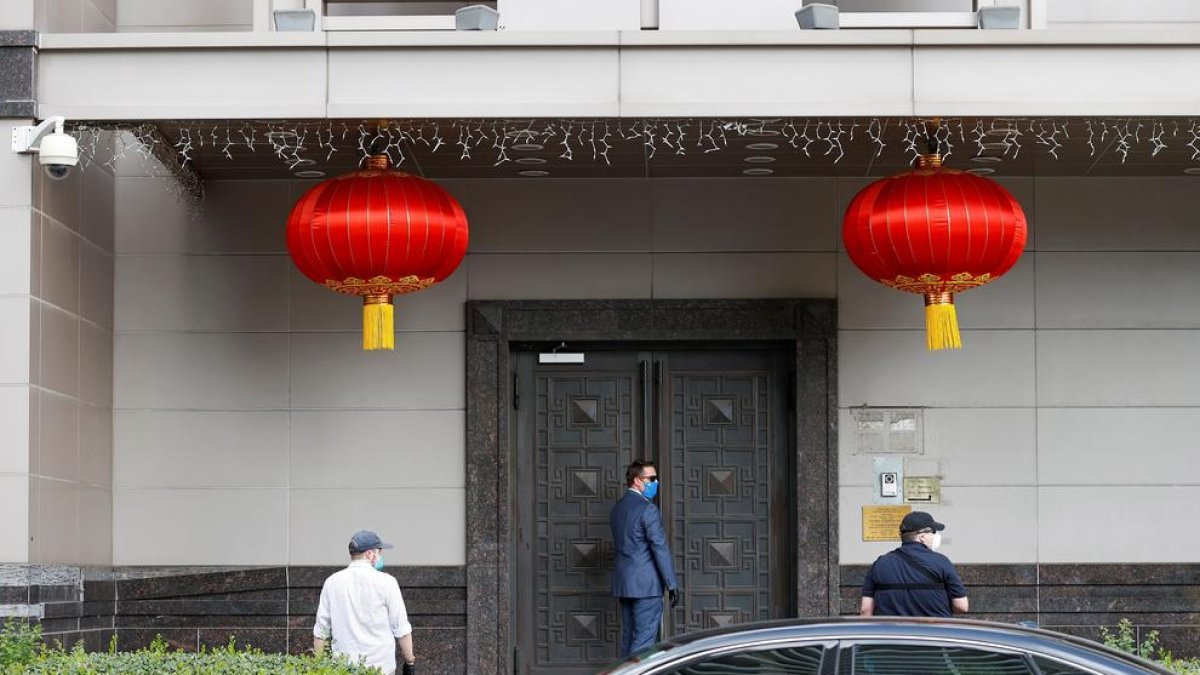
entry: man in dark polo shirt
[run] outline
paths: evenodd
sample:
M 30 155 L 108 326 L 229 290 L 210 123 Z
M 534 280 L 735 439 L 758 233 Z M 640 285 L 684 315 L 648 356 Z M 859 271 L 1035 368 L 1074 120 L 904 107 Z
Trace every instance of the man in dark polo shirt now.
M 863 585 L 860 615 L 945 617 L 968 612 L 967 591 L 949 558 L 936 552 L 941 543 L 941 531 L 946 528 L 926 512 L 914 511 L 905 516 L 900 527 L 901 547 L 879 557 L 869 570 Z

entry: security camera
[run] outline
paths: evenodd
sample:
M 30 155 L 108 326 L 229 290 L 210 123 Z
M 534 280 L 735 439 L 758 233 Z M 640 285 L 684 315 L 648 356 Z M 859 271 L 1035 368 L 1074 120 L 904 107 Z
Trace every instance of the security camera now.
M 62 180 L 67 177 L 72 167 L 78 165 L 78 145 L 75 138 L 64 133 L 57 132 L 49 135 L 41 140 L 39 155 L 39 161 L 48 177 L 54 180 Z
M 47 176 L 54 180 L 63 180 L 69 175 L 71 168 L 78 164 L 78 145 L 76 139 L 63 131 L 64 118 L 55 116 L 47 119 L 36 126 L 19 126 L 14 128 L 12 134 L 12 148 L 14 152 L 25 154 L 37 154 Z

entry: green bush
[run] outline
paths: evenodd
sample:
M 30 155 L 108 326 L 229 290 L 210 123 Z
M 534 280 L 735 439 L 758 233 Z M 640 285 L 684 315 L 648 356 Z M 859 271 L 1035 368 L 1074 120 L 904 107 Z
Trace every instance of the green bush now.
M 1137 639 L 1135 627 L 1130 619 L 1124 618 L 1119 621 L 1115 631 L 1103 626 L 1100 629 L 1103 642 L 1108 647 L 1147 659 L 1153 660 L 1158 658 L 1163 651 L 1160 644 L 1158 631 L 1152 630 L 1140 644 Z
M 238 649 L 232 640 L 227 647 L 199 652 L 170 651 L 166 642 L 157 636 L 149 647 L 132 652 L 117 652 L 115 637 L 106 653 L 88 653 L 80 643 L 70 650 L 59 646 L 47 647 L 42 644 L 40 627 L 31 627 L 25 622 L 9 621 L 0 630 L 0 675 L 324 675 L 379 675 L 378 669 L 348 663 L 328 656 L 268 654 L 251 648 Z
M 1109 647 L 1150 660 L 1156 661 L 1171 671 L 1184 675 L 1200 675 L 1200 658 L 1176 658 L 1161 646 L 1158 630 L 1151 630 L 1141 642 L 1137 640 L 1136 630 L 1131 620 L 1126 618 L 1120 620 L 1115 631 L 1101 626 L 1101 636 L 1104 644 Z
M 41 625 L 32 626 L 24 619 L 8 618 L 0 629 L 0 669 L 7 669 L 10 665 L 30 663 L 41 651 Z

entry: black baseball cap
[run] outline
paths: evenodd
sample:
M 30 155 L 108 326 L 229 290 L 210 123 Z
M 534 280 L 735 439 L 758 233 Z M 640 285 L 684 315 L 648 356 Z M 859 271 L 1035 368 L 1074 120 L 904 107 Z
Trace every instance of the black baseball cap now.
M 349 544 L 349 551 L 352 555 L 375 549 L 390 549 L 394 546 L 383 542 L 375 532 L 366 530 L 360 530 L 353 535 Z
M 914 532 L 926 529 L 931 529 L 936 532 L 945 529 L 945 525 L 935 521 L 929 513 L 921 511 L 915 511 L 906 515 L 903 519 L 900 525 L 900 533 Z

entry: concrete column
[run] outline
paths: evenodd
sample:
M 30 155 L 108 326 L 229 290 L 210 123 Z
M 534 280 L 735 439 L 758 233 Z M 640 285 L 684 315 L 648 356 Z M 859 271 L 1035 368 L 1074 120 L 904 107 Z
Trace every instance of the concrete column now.
M 32 333 L 36 328 L 31 320 L 31 303 L 34 251 L 34 214 L 32 209 L 34 185 L 30 157 L 13 154 L 8 147 L 12 126 L 29 124 L 30 120 L 0 119 L 0 138 L 4 141 L 0 151 L 0 509 L 9 525 L 0 529 L 0 562 L 29 562 L 30 517 L 32 512 L 30 488 L 32 423 L 31 396 Z M 10 8 L 6 5 L 0 14 Z
M 32 502 L 30 474 L 36 413 L 32 410 L 31 370 L 34 323 L 31 319 L 35 251 L 34 186 L 31 157 L 13 154 L 8 147 L 13 126 L 30 124 L 31 120 L 23 117 L 33 115 L 33 30 L 35 26 L 35 0 L 4 0 L 0 5 L 0 513 L 4 513 L 7 527 L 0 529 L 0 562 L 29 563 Z

